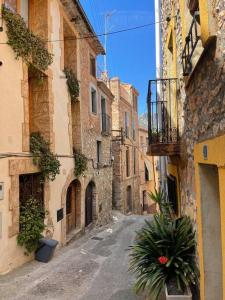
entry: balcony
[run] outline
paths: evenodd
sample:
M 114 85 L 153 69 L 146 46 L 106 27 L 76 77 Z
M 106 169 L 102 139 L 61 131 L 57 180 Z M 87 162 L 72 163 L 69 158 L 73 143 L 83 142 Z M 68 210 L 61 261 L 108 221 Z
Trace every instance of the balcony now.
M 193 15 L 193 17 L 192 21 L 188 35 L 185 40 L 185 46 L 182 55 L 183 75 L 186 76 L 190 75 L 193 69 L 192 58 L 195 50 L 200 39 L 199 28 L 198 19 L 199 21 L 199 12 L 197 11 L 195 11 Z
M 177 79 L 160 79 L 156 80 L 149 80 L 148 95 L 147 103 L 148 105 L 148 126 L 149 142 L 147 154 L 153 156 L 171 156 L 180 154 L 180 144 L 178 114 L 177 87 Z
M 111 133 L 111 120 L 110 116 L 105 113 L 102 113 L 102 135 L 110 135 Z

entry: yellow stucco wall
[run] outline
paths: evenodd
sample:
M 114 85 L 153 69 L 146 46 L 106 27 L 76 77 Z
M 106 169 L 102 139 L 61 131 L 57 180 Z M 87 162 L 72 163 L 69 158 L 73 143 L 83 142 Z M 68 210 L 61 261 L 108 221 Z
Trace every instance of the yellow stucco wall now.
M 225 178 L 225 157 L 224 153 L 225 145 L 225 135 L 217 138 L 200 143 L 195 146 L 194 154 L 195 164 L 196 189 L 197 207 L 197 215 L 198 237 L 198 247 L 200 266 L 200 270 L 201 276 L 200 280 L 201 298 L 203 300 L 205 299 L 204 290 L 204 268 L 203 245 L 202 227 L 201 204 L 201 192 L 199 170 L 199 164 L 204 164 L 215 165 L 218 167 L 219 177 L 219 189 L 220 199 L 221 221 L 221 235 L 222 253 L 222 257 L 223 281 L 223 299 L 225 299 L 225 200 L 225 184 L 224 186 Z M 208 146 L 208 158 L 204 160 L 203 153 L 203 146 Z
M 208 0 L 199 0 L 200 19 L 201 23 L 201 38 L 203 45 L 205 44 L 208 39 L 210 35 L 210 28 L 209 19 L 208 4 L 209 6 Z
M 213 18 L 210 19 L 209 16 L 212 15 L 212 10 L 213 8 L 210 0 L 199 0 L 199 8 L 201 27 L 201 38 L 203 46 L 205 45 L 209 38 L 213 33 L 214 29 Z M 190 14 L 187 7 L 186 3 L 188 3 L 184 0 L 179 0 L 180 9 L 182 26 L 182 31 L 183 47 L 185 44 L 185 39 L 188 33 L 189 28 L 191 19 L 190 18 Z

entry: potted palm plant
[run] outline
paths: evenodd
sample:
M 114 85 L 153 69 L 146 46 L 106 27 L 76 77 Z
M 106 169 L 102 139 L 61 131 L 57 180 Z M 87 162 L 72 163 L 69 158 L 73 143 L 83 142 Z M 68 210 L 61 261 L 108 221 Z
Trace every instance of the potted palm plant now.
M 186 216 L 178 219 L 172 219 L 162 214 L 156 214 L 151 222 L 146 222 L 146 226 L 139 231 L 133 246 L 131 246 L 131 262 L 130 269 L 136 274 L 137 280 L 135 286 L 136 292 L 146 291 L 151 300 L 157 300 L 164 289 L 167 300 L 191 300 L 192 298 L 189 286 L 198 284 L 199 273 L 195 257 L 196 249 L 195 232 L 190 218 Z

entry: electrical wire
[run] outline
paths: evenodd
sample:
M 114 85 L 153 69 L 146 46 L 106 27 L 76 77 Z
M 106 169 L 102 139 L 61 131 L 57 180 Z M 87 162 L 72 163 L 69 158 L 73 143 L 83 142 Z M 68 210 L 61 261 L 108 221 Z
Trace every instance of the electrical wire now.
M 112 35 L 121 33 L 125 32 L 132 31 L 139 29 L 144 28 L 155 25 L 156 24 L 168 22 L 170 20 L 163 20 L 165 21 L 161 21 L 149 23 L 143 25 L 127 28 L 115 31 L 113 31 L 106 33 L 97 34 L 89 35 L 81 37 L 68 37 L 65 39 L 46 40 L 43 41 L 45 42 L 61 42 L 65 40 L 78 40 L 94 38 L 99 37 Z M 9 44 L 6 42 L 0 42 L 1 46 L 3 44 Z M 172 16 L 171 18 L 176 18 L 176 16 Z

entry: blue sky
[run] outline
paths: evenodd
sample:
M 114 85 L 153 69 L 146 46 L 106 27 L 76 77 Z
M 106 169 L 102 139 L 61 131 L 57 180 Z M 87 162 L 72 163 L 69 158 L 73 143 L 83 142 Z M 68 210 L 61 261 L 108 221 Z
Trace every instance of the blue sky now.
M 108 49 L 107 54 L 107 60 L 109 75 L 110 77 L 117 76 L 124 82 L 133 84 L 138 90 L 140 94 L 139 101 L 139 113 L 146 112 L 146 100 L 148 80 L 155 78 L 155 29 L 153 25 L 145 28 L 139 29 L 133 31 L 121 33 L 109 36 L 107 45 Z M 80 0 L 81 3 L 85 11 L 97 34 L 104 32 L 104 14 L 107 12 L 114 12 L 110 19 L 109 26 L 110 31 L 116 31 L 118 30 L 154 22 L 154 0 L 109 0 Z M 103 61 L 101 57 L 98 62 L 100 69 L 103 69 Z M 103 42 L 104 38 L 99 39 Z

